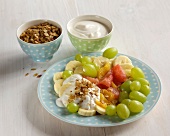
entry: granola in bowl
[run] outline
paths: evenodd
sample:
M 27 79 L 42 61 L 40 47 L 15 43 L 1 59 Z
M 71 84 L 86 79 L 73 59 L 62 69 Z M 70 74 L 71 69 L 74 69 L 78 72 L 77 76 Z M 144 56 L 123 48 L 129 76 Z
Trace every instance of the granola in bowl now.
M 62 26 L 58 22 L 50 20 L 44 19 L 37 19 L 39 20 L 35 20 L 29 21 L 21 25 L 17 30 L 17 39 L 23 51 L 35 62 L 46 62 L 52 59 L 55 52 L 57 51 L 61 44 L 63 36 L 63 31 Z
M 32 26 L 27 29 L 20 35 L 20 39 L 28 43 L 38 44 L 42 43 L 46 43 L 52 41 L 56 39 L 60 36 L 61 32 L 60 28 L 58 28 L 58 27 L 51 24 L 47 22 L 43 22 L 45 23 L 41 23 L 37 25 Z

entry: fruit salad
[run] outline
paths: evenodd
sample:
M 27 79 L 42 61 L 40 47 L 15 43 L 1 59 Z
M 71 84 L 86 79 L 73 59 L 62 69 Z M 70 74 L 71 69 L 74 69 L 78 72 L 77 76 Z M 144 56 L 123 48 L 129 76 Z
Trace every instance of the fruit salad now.
M 80 54 L 75 55 L 75 59 L 67 63 L 64 71 L 55 73 L 53 77 L 54 83 L 54 89 L 58 97 L 56 100 L 56 105 L 60 107 L 66 107 L 70 113 L 77 113 L 83 116 L 93 116 L 97 114 L 112 116 L 118 116 L 122 119 L 126 119 L 132 114 L 136 114 L 141 112 L 144 108 L 143 104 L 146 100 L 150 92 L 149 81 L 145 78 L 145 74 L 140 68 L 133 65 L 131 60 L 126 56 L 122 55 L 118 55 L 118 50 L 113 47 L 105 50 L 102 55 L 97 57 L 93 56 L 84 56 Z

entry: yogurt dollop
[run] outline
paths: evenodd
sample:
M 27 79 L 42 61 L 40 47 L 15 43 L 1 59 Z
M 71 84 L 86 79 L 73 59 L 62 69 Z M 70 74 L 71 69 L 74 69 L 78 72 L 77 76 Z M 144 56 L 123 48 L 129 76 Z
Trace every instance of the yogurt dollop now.
M 74 35 L 82 38 L 90 38 L 88 39 L 98 38 L 102 37 L 108 34 L 108 30 L 105 25 L 99 22 L 93 21 L 81 21 L 76 23 L 70 28 L 70 32 Z
M 68 78 L 63 82 L 63 85 L 66 84 L 70 83 L 70 86 L 67 88 L 66 88 L 61 97 L 56 100 L 56 102 L 57 106 L 62 107 L 66 107 L 70 101 L 71 101 L 79 105 L 79 107 L 80 107 L 87 110 L 94 109 L 95 109 L 95 99 L 100 100 L 100 88 L 99 88 L 94 84 L 93 84 L 89 81 L 78 74 L 74 74 Z M 85 85 L 89 84 L 90 87 L 83 87 L 83 90 L 81 86 L 87 84 Z

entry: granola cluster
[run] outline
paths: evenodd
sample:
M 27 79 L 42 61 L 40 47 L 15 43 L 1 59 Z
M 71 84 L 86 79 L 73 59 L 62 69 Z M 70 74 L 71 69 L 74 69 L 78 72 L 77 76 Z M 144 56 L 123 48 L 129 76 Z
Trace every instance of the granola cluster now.
M 53 25 L 48 23 L 49 22 L 46 22 L 42 23 L 38 25 L 33 26 L 27 29 L 20 35 L 20 39 L 28 43 L 38 44 L 50 42 L 56 39 L 60 36 L 61 32 L 60 28 L 57 27 Z
M 72 102 L 76 99 L 74 98 L 81 98 L 80 104 L 83 100 L 87 99 L 86 98 L 85 96 L 89 94 L 92 96 L 95 95 L 95 96 L 99 96 L 98 88 L 99 89 L 95 84 L 94 84 L 89 81 L 88 81 L 84 79 L 80 80 L 77 80 L 76 82 L 75 95 L 71 95 L 68 101 L 71 102 Z M 90 87 L 92 91 L 89 90 Z

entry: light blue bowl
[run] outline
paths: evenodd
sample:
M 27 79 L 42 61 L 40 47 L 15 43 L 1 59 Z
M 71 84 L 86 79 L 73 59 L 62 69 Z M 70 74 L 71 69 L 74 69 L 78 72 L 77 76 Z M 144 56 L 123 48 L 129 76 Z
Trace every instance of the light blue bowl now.
M 146 79 L 150 82 L 151 91 L 147 98 L 146 102 L 144 103 L 144 107 L 143 111 L 137 114 L 131 115 L 130 116 L 130 117 L 125 120 L 120 119 L 118 116 L 97 115 L 96 116 L 88 117 L 81 116 L 77 113 L 73 114 L 69 113 L 67 109 L 68 108 L 62 108 L 57 106 L 56 104 L 56 100 L 58 97 L 55 92 L 54 89 L 53 77 L 56 72 L 60 72 L 64 70 L 66 65 L 69 61 L 74 60 L 74 56 L 65 59 L 55 63 L 48 69 L 46 71 L 41 78 L 38 85 L 38 96 L 40 101 L 43 106 L 50 114 L 59 119 L 68 123 L 74 124 L 82 126 L 95 127 L 105 127 L 116 126 L 126 124 L 132 122 L 133 122 L 143 117 L 151 111 L 158 101 L 161 94 L 161 84 L 160 80 L 158 76 L 154 71 L 153 69 L 143 62 L 133 57 L 125 55 L 132 60 L 133 65 L 138 67 L 142 69 L 146 75 Z M 94 52 L 96 53 L 91 53 L 85 54 L 83 55 L 92 56 L 101 56 L 103 52 Z M 158 111 L 160 109 L 156 109 L 154 112 Z M 119 55 L 123 55 L 125 54 L 117 54 Z M 155 114 L 157 113 L 153 113 L 151 114 Z M 137 121 L 136 123 L 138 126 Z
M 17 38 L 20 45 L 22 49 L 33 61 L 38 62 L 44 62 L 48 61 L 52 59 L 54 54 L 58 49 L 59 48 L 62 41 L 63 35 L 62 26 L 57 23 L 53 21 L 49 20 L 42 19 L 40 20 L 35 20 L 22 24 L 17 30 Z M 61 30 L 61 34 L 58 38 L 53 41 L 47 43 L 39 44 L 34 44 L 25 42 L 19 38 L 23 31 L 24 31 L 28 28 L 32 26 L 37 25 L 44 22 L 48 22 L 53 25 L 59 27 Z

